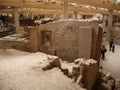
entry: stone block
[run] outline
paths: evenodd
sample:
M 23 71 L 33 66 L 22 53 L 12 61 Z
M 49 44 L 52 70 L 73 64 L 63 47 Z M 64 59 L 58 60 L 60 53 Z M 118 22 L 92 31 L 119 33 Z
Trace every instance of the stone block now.
M 97 90 L 112 90 L 111 86 L 109 84 L 105 83 L 101 83 L 98 87 Z
M 61 68 L 61 64 L 60 59 L 56 56 L 48 56 L 48 60 L 50 65 L 53 67 L 57 67 Z
M 37 28 L 30 28 L 29 32 L 30 30 L 30 41 L 31 51 L 34 52 L 38 51 L 38 41 Z
M 87 59 L 89 60 L 84 60 L 81 64 L 81 71 L 82 77 L 82 81 L 84 88 L 87 88 L 87 90 L 93 90 L 93 88 L 95 84 L 97 78 L 98 72 L 98 66 L 97 61 L 96 61 L 92 59 Z
M 112 87 L 116 86 L 115 85 L 115 80 L 113 78 L 112 80 L 108 80 L 107 83 L 108 84 Z
M 92 28 L 90 27 L 81 27 L 79 31 L 79 55 L 77 55 L 81 58 L 90 58 L 91 56 L 92 40 Z
M 67 75 L 68 77 L 69 70 L 66 68 L 61 68 L 61 71 L 65 74 L 63 75 Z

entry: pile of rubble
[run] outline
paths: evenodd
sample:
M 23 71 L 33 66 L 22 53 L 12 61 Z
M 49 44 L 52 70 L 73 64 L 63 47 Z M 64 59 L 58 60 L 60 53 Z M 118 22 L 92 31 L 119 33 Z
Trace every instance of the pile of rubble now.
M 45 71 L 51 69 L 55 67 L 58 67 L 64 74 L 65 75 L 72 79 L 79 85 L 83 88 L 86 88 L 88 90 L 120 90 L 120 79 L 116 79 L 112 77 L 111 73 L 108 73 L 101 69 L 99 70 L 98 66 L 97 61 L 96 61 L 92 59 L 86 59 L 80 58 L 82 59 L 77 59 L 72 63 L 68 63 L 67 61 L 63 61 L 59 58 L 56 56 L 48 56 L 48 61 L 49 63 L 42 68 Z
M 96 81 L 97 71 L 98 73 L 98 68 L 97 61 L 96 61 L 92 59 L 76 59 L 73 63 L 69 63 L 65 61 L 63 61 L 59 58 L 55 56 L 48 56 L 48 62 L 50 62 L 41 69 L 46 70 L 48 70 L 53 68 L 54 67 L 59 67 L 64 74 L 68 76 L 68 77 L 72 79 L 83 88 L 86 88 L 88 90 L 92 90 L 95 82 Z
M 99 72 L 99 75 L 97 76 L 99 76 L 95 86 L 95 90 L 120 90 L 120 79 L 114 79 L 116 78 L 112 77 L 112 74 L 105 71 L 101 69 Z

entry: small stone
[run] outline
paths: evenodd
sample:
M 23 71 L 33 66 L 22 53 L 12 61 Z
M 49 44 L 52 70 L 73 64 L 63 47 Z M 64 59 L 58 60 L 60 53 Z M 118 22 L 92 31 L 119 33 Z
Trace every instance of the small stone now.
M 51 66 L 53 67 L 57 67 L 61 68 L 61 63 L 59 58 L 57 57 L 49 57 L 48 60 Z
M 47 70 L 48 70 L 52 68 L 51 65 L 47 64 L 49 65 L 47 65 L 43 67 L 42 66 L 42 70 L 46 71 Z
M 108 80 L 107 83 L 108 84 L 112 87 L 116 86 L 115 85 L 115 80 Z

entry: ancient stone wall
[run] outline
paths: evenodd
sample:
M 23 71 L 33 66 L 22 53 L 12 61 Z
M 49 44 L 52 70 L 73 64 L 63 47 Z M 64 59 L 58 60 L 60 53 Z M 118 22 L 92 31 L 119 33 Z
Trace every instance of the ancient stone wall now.
M 70 62 L 74 61 L 75 59 L 80 57 L 85 58 L 95 58 L 96 52 L 95 53 L 97 47 L 96 44 L 97 46 L 99 32 L 98 25 L 97 21 L 73 21 L 67 20 L 69 21 L 59 21 L 51 23 L 46 23 L 48 24 L 40 25 L 41 26 L 37 27 L 38 31 L 38 51 L 41 51 L 50 54 L 54 54 L 58 56 L 64 60 L 66 60 Z M 97 42 L 96 43 L 92 43 L 95 42 Z M 94 30 L 94 34 L 93 32 Z M 94 56 L 93 54 L 94 52 Z
M 120 28 L 116 27 L 115 29 L 114 27 L 111 33 L 111 38 L 113 38 L 115 43 L 120 45 Z
M 60 58 L 54 56 L 50 56 L 49 54 L 48 58 L 48 62 L 50 62 L 42 68 L 44 71 L 51 69 L 55 67 L 59 67 L 64 74 L 68 76 L 68 77 L 72 79 L 79 85 L 83 88 L 85 88 L 87 90 L 93 90 L 96 80 L 98 73 L 98 66 L 97 61 L 96 61 L 92 59 L 86 59 L 80 58 L 75 60 L 74 63 L 63 62 Z
M 14 35 L 9 35 L 5 37 L 1 38 L 0 39 L 0 48 L 5 49 L 12 49 L 10 48 L 15 49 L 26 51 L 31 51 L 31 47 L 29 42 L 29 38 L 24 37 L 22 34 L 12 34 Z
M 14 41 L 4 40 L 0 40 L 0 48 L 5 49 L 12 49 L 10 48 L 15 49 L 26 51 L 31 51 L 30 46 L 30 44 L 28 43 L 18 41 Z

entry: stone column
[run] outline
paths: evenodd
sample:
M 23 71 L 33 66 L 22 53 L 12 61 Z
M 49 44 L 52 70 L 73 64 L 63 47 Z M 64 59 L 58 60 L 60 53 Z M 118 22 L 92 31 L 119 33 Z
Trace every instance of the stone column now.
M 19 13 L 18 8 L 15 8 L 13 9 L 14 13 L 15 27 L 16 33 L 20 33 L 20 26 Z
M 113 22 L 113 10 L 109 10 L 109 14 L 108 21 L 108 41 L 110 39 L 110 35 L 112 28 L 113 24 L 112 26 Z
M 63 18 L 66 19 L 68 18 L 68 1 L 64 1 L 63 4 Z
M 30 41 L 31 51 L 33 52 L 37 52 L 38 50 L 38 32 L 37 28 L 29 28 L 30 36 Z

